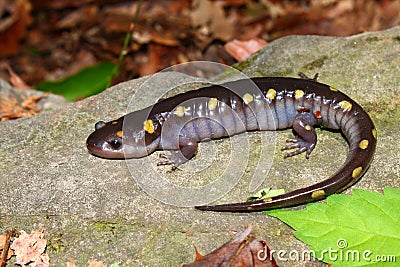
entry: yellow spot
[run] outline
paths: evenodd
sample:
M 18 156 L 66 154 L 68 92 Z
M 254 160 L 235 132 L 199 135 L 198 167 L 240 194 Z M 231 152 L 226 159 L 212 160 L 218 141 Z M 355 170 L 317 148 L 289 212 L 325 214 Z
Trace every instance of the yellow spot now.
M 304 92 L 303 90 L 299 90 L 299 89 L 295 91 L 295 99 L 298 99 L 303 97 L 305 93 Z
M 175 115 L 179 117 L 183 117 L 184 116 L 186 111 L 186 107 L 182 106 L 178 106 L 175 111 Z
M 249 206 L 248 208 L 247 206 L 247 210 L 253 210 L 253 208 Z
M 376 129 L 372 129 L 372 134 L 375 139 L 377 139 L 377 133 Z
M 143 127 L 145 131 L 149 133 L 150 134 L 154 133 L 155 129 L 154 126 L 153 121 L 149 119 L 149 120 L 144 121 L 144 127 Z
M 312 191 L 311 197 L 314 199 L 320 198 L 325 196 L 325 191 L 323 190 L 317 190 L 313 192 Z
M 243 101 L 247 104 L 251 103 L 254 99 L 254 98 L 251 94 L 247 93 L 243 96 Z
M 305 128 L 308 132 L 309 131 L 311 130 L 311 126 L 310 125 L 306 125 Z
M 111 124 L 116 125 L 114 124 L 118 124 L 118 121 L 113 121 Z
M 339 106 L 345 111 L 350 111 L 352 108 L 352 104 L 349 102 L 345 100 L 340 102 L 339 101 Z
M 360 140 L 359 147 L 364 150 L 365 149 L 368 147 L 369 141 L 365 139 L 361 141 Z
M 218 102 L 217 98 L 211 98 L 208 103 L 208 109 L 211 110 L 215 110 L 217 106 Z
M 339 90 L 335 88 L 330 86 L 330 90 L 332 91 L 336 91 L 335 92 Z
M 272 201 L 272 198 L 267 198 L 262 200 L 264 201 L 262 202 L 268 202 Z
M 361 166 L 356 168 L 355 168 L 352 173 L 352 178 L 358 178 L 362 171 L 363 170 Z
M 276 91 L 275 90 L 271 88 L 271 89 L 268 90 L 266 96 L 268 98 L 272 100 L 275 99 L 276 95 Z
M 122 138 L 123 134 L 123 132 L 122 131 L 118 131 L 116 135 L 120 138 Z

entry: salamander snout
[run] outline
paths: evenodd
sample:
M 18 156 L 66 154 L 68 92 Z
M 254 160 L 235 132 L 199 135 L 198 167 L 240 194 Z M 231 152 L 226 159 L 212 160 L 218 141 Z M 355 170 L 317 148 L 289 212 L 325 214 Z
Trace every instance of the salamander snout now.
M 118 121 L 110 123 L 106 123 L 102 121 L 100 121 L 95 124 L 95 131 L 87 138 L 86 145 L 90 153 L 96 156 L 104 158 L 117 158 L 121 159 L 124 158 L 123 148 L 122 141 L 122 132 L 120 129 L 121 127 Z

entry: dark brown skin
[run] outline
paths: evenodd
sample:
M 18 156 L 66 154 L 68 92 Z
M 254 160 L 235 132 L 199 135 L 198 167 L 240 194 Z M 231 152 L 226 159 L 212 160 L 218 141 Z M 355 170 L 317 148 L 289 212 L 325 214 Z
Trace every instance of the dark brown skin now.
M 307 159 L 318 141 L 314 127 L 322 125 L 324 128 L 341 130 L 349 144 L 349 151 L 345 163 L 334 175 L 323 181 L 313 185 L 271 198 L 250 202 L 210 206 L 200 206 L 195 208 L 203 210 L 241 212 L 258 211 L 293 206 L 321 199 L 331 194 L 342 191 L 358 181 L 368 168 L 372 160 L 376 145 L 376 130 L 372 121 L 368 115 L 356 102 L 334 88 L 309 79 L 302 79 L 273 77 L 234 81 L 223 85 L 215 85 L 184 93 L 159 102 L 153 106 L 129 114 L 109 123 L 98 122 L 95 131 L 88 137 L 87 146 L 92 154 L 105 158 L 134 158 L 143 157 L 159 149 L 172 150 L 172 155 L 161 161 L 159 165 L 172 164 L 175 168 L 191 158 L 197 152 L 197 143 L 206 138 L 214 139 L 241 133 L 245 131 L 286 129 L 292 127 L 296 133 L 296 137 L 288 140 L 291 144 L 284 146 L 281 150 L 295 150 L 286 154 L 285 157 L 291 157 L 305 152 Z M 255 83 L 259 90 L 250 90 Z

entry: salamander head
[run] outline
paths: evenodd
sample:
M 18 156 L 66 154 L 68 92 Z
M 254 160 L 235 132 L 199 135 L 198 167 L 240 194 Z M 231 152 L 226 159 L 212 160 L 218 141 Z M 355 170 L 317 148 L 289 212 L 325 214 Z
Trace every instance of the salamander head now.
M 158 144 L 158 140 L 154 140 L 149 144 L 146 145 L 145 138 L 145 134 L 143 129 L 138 129 L 127 134 L 123 134 L 123 117 L 120 119 L 106 123 L 102 121 L 97 122 L 95 125 L 95 130 L 87 139 L 86 144 L 90 153 L 101 158 L 115 159 L 134 158 L 138 158 L 146 156 L 157 148 Z

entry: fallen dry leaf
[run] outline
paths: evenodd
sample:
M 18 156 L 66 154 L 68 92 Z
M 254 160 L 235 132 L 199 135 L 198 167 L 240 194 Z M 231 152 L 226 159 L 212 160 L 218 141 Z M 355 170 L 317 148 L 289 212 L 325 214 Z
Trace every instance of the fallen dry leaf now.
M 13 87 L 20 89 L 27 90 L 31 90 L 32 88 L 23 81 L 13 70 L 8 64 L 7 67 L 10 77 L 10 82 Z
M 95 5 L 87 5 L 75 10 L 68 13 L 55 24 L 56 29 L 73 29 L 77 27 L 81 24 L 89 23 L 95 21 L 95 17 L 98 13 L 99 7 Z
M 89 267 L 107 267 L 103 262 L 94 260 L 90 262 L 88 266 Z
M 39 100 L 48 96 L 48 93 L 40 95 L 21 96 L 22 100 L 22 103 L 19 102 L 15 96 L 11 94 L 7 97 L 3 96 L 0 92 L 0 121 L 4 121 L 7 120 L 20 118 L 37 114 L 41 112 L 41 108 L 37 105 Z
M 107 267 L 104 263 L 100 261 L 92 260 L 93 261 L 89 262 L 88 267 Z M 65 267 L 76 267 L 74 260 L 74 259 L 71 258 L 69 262 L 67 262 Z
M 270 254 L 270 250 L 265 242 L 258 240 L 253 236 L 248 237 L 252 229 L 251 224 L 244 230 L 239 232 L 229 241 L 220 247 L 205 256 L 201 256 L 196 249 L 196 259 L 194 263 L 181 265 L 184 267 L 225 267 L 223 266 L 230 267 L 238 266 L 245 267 L 278 267 L 278 266 L 273 258 Z
M 49 261 L 50 263 L 50 259 L 48 255 L 48 254 L 45 253 L 39 256 L 39 260 L 35 262 L 30 263 L 29 266 L 30 267 L 48 267 L 50 266 Z
M 257 38 L 246 41 L 233 40 L 225 44 L 225 48 L 228 53 L 233 56 L 236 60 L 241 61 L 245 60 L 246 59 L 252 54 L 256 52 L 262 48 L 267 45 L 267 42 L 261 39 Z
M 10 248 L 13 249 L 16 256 L 16 263 L 23 266 L 27 264 L 31 267 L 45 267 L 49 266 L 49 258 L 45 251 L 46 246 L 47 242 L 44 238 L 44 228 L 39 229 L 41 230 L 36 231 L 32 231 L 29 235 L 24 231 L 20 231 L 20 236 L 14 240 Z
M 74 259 L 71 258 L 69 262 L 67 262 L 65 267 L 76 267 L 74 260 Z
M 191 18 L 193 27 L 198 27 L 203 30 L 203 35 L 211 35 L 215 38 L 225 41 L 231 40 L 234 35 L 235 28 L 233 21 L 231 21 L 235 19 L 226 15 L 223 7 L 223 3 L 219 1 L 200 0 L 196 0 L 192 2 L 192 7 Z
M 27 0 L 7 0 L 3 6 L 4 10 L 3 14 L 10 14 L 7 16 L 2 16 L 0 20 L 0 39 L 2 40 L 0 43 L 0 57 L 5 56 L 12 54 L 17 54 L 19 47 L 19 41 L 25 36 L 27 31 L 27 27 L 31 22 L 32 20 L 30 16 L 31 6 L 30 2 Z
M 14 231 L 9 230 L 4 234 L 0 235 L 0 267 L 4 267 L 6 265 L 6 261 L 14 254 L 12 249 L 9 249 L 10 247 L 11 236 L 14 234 Z

